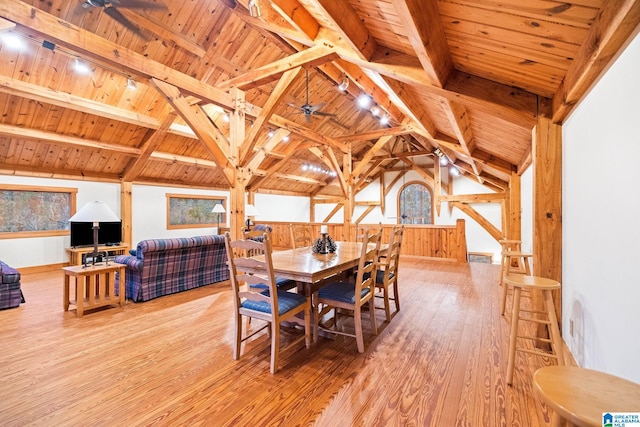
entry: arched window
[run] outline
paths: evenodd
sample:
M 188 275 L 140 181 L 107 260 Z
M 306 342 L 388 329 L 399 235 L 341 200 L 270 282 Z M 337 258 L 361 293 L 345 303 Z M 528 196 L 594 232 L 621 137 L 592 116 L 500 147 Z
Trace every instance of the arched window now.
M 398 197 L 398 223 L 403 224 L 433 224 L 432 195 L 430 189 L 420 182 L 409 182 L 400 189 Z

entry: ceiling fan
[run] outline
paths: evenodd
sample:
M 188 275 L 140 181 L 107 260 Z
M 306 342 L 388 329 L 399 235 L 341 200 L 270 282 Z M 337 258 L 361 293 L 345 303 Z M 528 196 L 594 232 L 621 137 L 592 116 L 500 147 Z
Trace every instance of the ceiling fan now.
M 312 116 L 317 116 L 336 117 L 336 114 L 333 114 L 320 111 L 321 109 L 326 103 L 321 103 L 315 106 L 309 104 L 309 78 L 308 69 L 305 69 L 306 75 L 306 102 L 302 106 L 298 106 L 293 104 L 288 103 L 289 106 L 300 111 L 296 114 L 304 114 L 307 123 L 311 123 Z
M 167 9 L 167 6 L 161 3 L 141 0 L 86 0 L 81 4 L 81 8 L 88 9 L 92 7 L 98 8 L 102 8 L 105 14 L 106 14 L 130 30 L 142 37 L 148 39 L 146 35 L 142 33 L 141 29 L 124 16 L 117 8 L 138 9 L 143 9 L 162 10 Z

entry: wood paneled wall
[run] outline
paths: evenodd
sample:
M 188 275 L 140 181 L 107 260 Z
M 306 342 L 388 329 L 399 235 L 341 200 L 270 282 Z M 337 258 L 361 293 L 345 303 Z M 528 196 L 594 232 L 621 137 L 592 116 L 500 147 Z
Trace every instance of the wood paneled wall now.
M 458 219 L 455 225 L 405 225 L 405 229 L 401 254 L 409 256 L 424 257 L 467 262 L 467 251 L 465 225 L 464 220 Z M 329 234 L 336 241 L 354 241 L 357 231 L 365 228 L 377 230 L 381 225 L 383 229 L 383 242 L 388 242 L 394 224 L 360 224 L 347 227 L 343 224 L 303 223 L 292 223 L 296 224 L 309 224 L 312 229 L 312 235 L 319 235 L 321 225 L 327 225 Z M 291 248 L 290 222 L 259 221 L 255 223 L 268 224 L 273 227 L 272 240 L 274 247 L 281 248 Z

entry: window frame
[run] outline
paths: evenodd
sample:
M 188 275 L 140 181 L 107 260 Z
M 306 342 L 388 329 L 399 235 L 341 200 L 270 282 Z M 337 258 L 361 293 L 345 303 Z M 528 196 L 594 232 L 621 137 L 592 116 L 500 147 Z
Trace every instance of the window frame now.
M 426 189 L 430 196 L 431 204 L 429 224 L 412 224 L 415 225 L 434 225 L 434 202 L 433 189 L 423 181 L 417 180 L 413 180 L 407 182 L 402 185 L 398 191 L 397 196 L 397 223 L 402 224 L 402 220 L 401 216 L 402 212 L 401 205 L 401 197 L 404 190 L 411 185 L 420 185 Z

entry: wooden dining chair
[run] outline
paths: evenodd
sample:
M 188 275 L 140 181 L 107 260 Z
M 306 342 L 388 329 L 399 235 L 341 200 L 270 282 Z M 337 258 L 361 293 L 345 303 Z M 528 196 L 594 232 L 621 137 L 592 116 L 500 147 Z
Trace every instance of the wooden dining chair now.
M 244 239 L 249 240 L 261 242 L 264 241 L 265 235 L 268 235 L 271 241 L 271 226 L 265 226 L 268 228 L 264 228 L 256 230 L 255 228 L 252 230 L 244 232 Z M 280 277 L 276 277 L 276 282 L 278 289 L 289 290 L 297 287 L 297 282 L 294 280 Z M 244 254 L 247 256 L 252 256 L 261 255 L 263 251 L 255 248 Z
M 398 275 L 399 261 L 403 235 L 404 230 L 404 226 L 397 226 L 393 228 L 389 245 L 385 252 L 379 256 L 375 285 L 377 290 L 382 291 L 382 295 L 376 294 L 376 297 L 381 297 L 384 301 L 384 308 L 387 322 L 391 320 L 390 305 L 390 301 L 394 301 L 396 314 L 400 310 L 398 284 Z M 390 290 L 393 286 L 393 296 L 390 295 Z
M 313 242 L 311 232 L 311 228 L 309 225 L 295 224 L 290 224 L 290 238 L 292 249 L 303 247 L 311 246 Z
M 263 241 L 245 240 L 231 241 L 228 231 L 225 235 L 225 242 L 233 294 L 235 326 L 234 355 L 234 360 L 239 360 L 242 342 L 248 339 L 266 328 L 270 328 L 271 344 L 271 356 L 270 371 L 273 375 L 278 369 L 280 352 L 291 348 L 304 340 L 308 349 L 311 343 L 311 309 L 310 298 L 296 293 L 284 291 L 277 288 L 273 271 L 271 254 L 272 254 L 270 235 L 265 232 Z M 300 336 L 281 349 L 280 344 L 280 323 L 289 320 L 297 320 L 296 316 L 301 313 L 304 317 L 304 336 Z M 243 338 L 242 316 L 259 319 L 265 321 L 266 325 L 247 332 Z M 264 261 L 240 255 L 253 251 L 260 251 L 264 253 Z M 264 270 L 264 274 L 247 274 L 243 268 Z
M 316 302 L 320 308 L 315 327 L 328 333 L 355 337 L 359 353 L 364 353 L 364 341 L 362 325 L 362 307 L 368 303 L 368 308 L 374 334 L 377 335 L 377 326 L 375 314 L 374 295 L 375 289 L 374 280 L 375 272 L 377 267 L 380 233 L 368 235 L 363 242 L 355 283 L 347 280 L 329 283 L 318 290 Z M 355 333 L 350 333 L 338 329 L 338 308 L 353 313 Z M 323 317 L 333 309 L 333 328 L 326 327 L 321 323 Z

